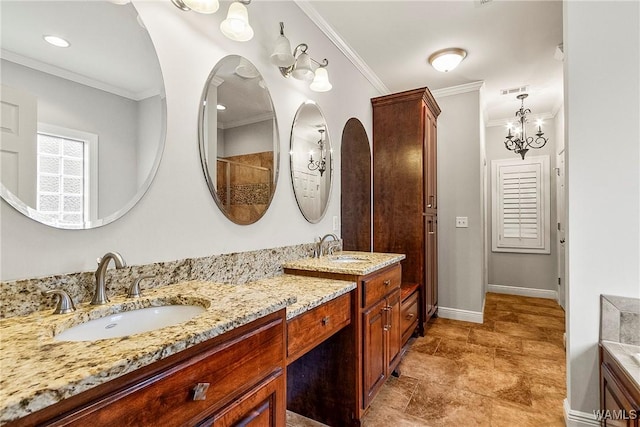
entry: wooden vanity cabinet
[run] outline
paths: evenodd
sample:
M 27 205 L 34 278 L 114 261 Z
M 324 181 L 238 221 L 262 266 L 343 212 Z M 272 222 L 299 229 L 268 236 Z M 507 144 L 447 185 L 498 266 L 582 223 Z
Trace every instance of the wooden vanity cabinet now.
M 441 110 L 427 87 L 375 98 L 371 100 L 373 111 L 373 226 L 374 233 L 373 250 L 377 252 L 403 253 L 407 258 L 402 262 L 403 281 L 420 284 L 419 300 L 420 329 L 423 333 L 424 323 L 437 314 L 437 221 L 437 118 Z
M 285 427 L 286 420 L 285 310 L 281 310 L 214 338 L 91 389 L 9 424 L 16 426 L 49 425 L 95 426 L 110 425 L 140 426 L 144 425 L 185 426 L 197 425 L 220 426 L 245 425 Z
M 600 397 L 601 409 L 605 415 L 600 421 L 602 426 L 629 427 L 640 427 L 640 389 L 636 387 L 619 366 L 617 362 L 606 349 L 600 346 Z

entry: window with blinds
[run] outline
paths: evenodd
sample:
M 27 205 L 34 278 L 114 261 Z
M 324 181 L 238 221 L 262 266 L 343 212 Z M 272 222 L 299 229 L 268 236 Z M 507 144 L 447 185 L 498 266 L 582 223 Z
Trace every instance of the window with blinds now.
M 550 253 L 550 232 L 549 225 L 550 221 L 549 156 L 539 156 L 526 158 L 524 161 L 520 159 L 496 160 L 492 161 L 492 250 L 498 252 Z

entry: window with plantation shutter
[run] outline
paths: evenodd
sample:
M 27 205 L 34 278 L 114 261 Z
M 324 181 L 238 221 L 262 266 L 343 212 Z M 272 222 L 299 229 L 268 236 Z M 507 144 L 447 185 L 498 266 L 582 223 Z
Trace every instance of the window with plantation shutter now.
M 550 253 L 550 232 L 549 228 L 550 218 L 550 211 L 549 156 L 538 156 L 525 159 L 492 160 L 492 250 L 498 252 Z

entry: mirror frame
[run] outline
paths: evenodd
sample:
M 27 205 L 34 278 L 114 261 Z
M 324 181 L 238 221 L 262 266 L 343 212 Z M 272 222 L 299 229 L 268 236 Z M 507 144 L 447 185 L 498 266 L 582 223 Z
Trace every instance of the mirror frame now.
M 277 116 L 269 88 L 265 86 L 273 113 L 274 119 L 274 128 L 273 132 L 277 140 L 277 144 L 274 144 L 274 159 L 273 184 L 269 199 L 263 212 L 253 221 L 242 221 L 232 217 L 230 212 L 225 208 L 223 203 L 218 195 L 216 187 L 209 172 L 206 151 L 207 142 L 204 135 L 204 122 L 206 111 L 206 102 L 208 93 L 208 89 L 212 80 L 218 71 L 222 66 L 224 61 L 230 58 L 243 58 L 247 61 L 259 72 L 258 68 L 249 60 L 241 55 L 230 54 L 223 57 L 217 62 L 207 77 L 201 97 L 199 106 L 198 117 L 198 137 L 201 165 L 209 191 L 216 204 L 225 217 L 234 223 L 240 225 L 250 225 L 256 223 L 265 215 L 272 203 L 277 187 L 280 165 L 280 137 Z M 260 72 L 260 77 L 264 78 Z
M 28 205 L 12 192 L 0 181 L 0 197 L 16 210 L 25 216 L 37 222 L 50 227 L 63 230 L 82 230 L 98 228 L 111 223 L 122 217 L 134 207 L 139 202 L 149 189 L 157 173 L 164 151 L 166 144 L 167 118 L 166 86 L 158 52 L 148 30 L 145 28 L 147 35 L 152 46 L 158 63 L 158 68 L 162 83 L 160 95 L 161 99 L 161 125 L 160 134 L 157 151 L 152 166 L 146 179 L 139 187 L 136 193 L 131 199 L 115 212 L 107 216 L 91 221 L 87 221 L 83 222 L 82 226 L 71 226 L 63 224 L 54 224 L 43 219 L 35 208 Z M 134 9 L 138 14 L 138 11 L 134 4 L 130 4 Z
M 304 218 L 310 223 L 314 224 L 318 223 L 323 219 L 327 212 L 333 189 L 333 175 L 334 171 L 331 139 L 326 118 L 321 108 L 315 101 L 307 100 L 300 105 L 297 110 L 291 127 L 290 140 L 290 175 L 293 192 L 298 207 Z M 300 113 L 306 105 L 312 105 L 316 108 L 323 120 L 325 127 L 325 133 L 328 144 L 329 162 L 329 190 L 327 196 L 327 200 L 325 204 L 322 208 L 322 211 L 318 218 L 310 218 L 308 214 L 303 211 L 295 186 L 293 166 L 294 132 L 297 123 L 298 124 Z

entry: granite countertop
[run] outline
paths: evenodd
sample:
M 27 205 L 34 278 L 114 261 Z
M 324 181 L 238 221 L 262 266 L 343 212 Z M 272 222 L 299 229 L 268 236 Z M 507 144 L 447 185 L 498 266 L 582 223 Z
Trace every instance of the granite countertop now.
M 611 341 L 606 341 L 602 340 L 601 344 L 618 362 L 623 371 L 625 371 L 630 379 L 634 382 L 636 387 L 640 390 L 640 360 L 636 360 L 633 356 L 640 353 L 640 345 L 625 344 Z
M 318 258 L 305 258 L 298 260 L 285 263 L 282 265 L 286 269 L 334 273 L 354 275 L 366 275 L 390 265 L 398 262 L 406 258 L 404 254 L 383 253 L 350 251 L 343 251 L 332 255 L 325 256 Z M 359 260 L 355 262 L 340 262 L 340 257 L 347 258 L 355 258 Z
M 140 299 L 114 298 L 108 305 L 95 307 L 84 303 L 73 313 L 55 316 L 49 311 L 0 320 L 0 365 L 2 369 L 0 381 L 0 424 L 22 417 L 108 381 L 128 373 L 259 318 L 287 307 L 287 318 L 293 317 L 355 288 L 356 284 L 351 282 L 285 274 L 241 285 L 236 285 L 197 281 L 184 282 L 148 291 Z M 153 331 L 127 337 L 85 342 L 62 342 L 53 340 L 55 335 L 77 324 L 107 315 L 139 308 L 169 304 L 193 304 L 205 307 L 206 311 L 187 322 Z

